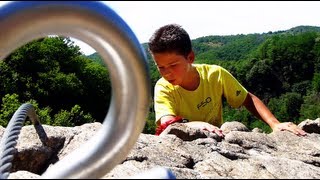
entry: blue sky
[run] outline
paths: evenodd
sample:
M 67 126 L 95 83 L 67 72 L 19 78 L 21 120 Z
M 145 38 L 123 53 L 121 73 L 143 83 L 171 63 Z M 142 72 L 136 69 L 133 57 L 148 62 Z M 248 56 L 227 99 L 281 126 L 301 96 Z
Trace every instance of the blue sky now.
M 191 39 L 211 35 L 234 35 L 239 34 L 262 33 L 272 31 L 286 30 L 296 26 L 303 25 L 320 26 L 320 1 L 187 1 L 183 2 L 179 1 L 102 1 L 107 5 L 113 9 L 129 26 L 133 31 L 141 43 L 146 43 L 155 30 L 161 26 L 171 23 L 176 23 L 181 25 L 189 34 Z M 84 54 L 89 55 L 96 51 L 81 41 L 75 40 L 75 42 L 81 49 Z M 2 1 L 0 5 L 6 2 Z

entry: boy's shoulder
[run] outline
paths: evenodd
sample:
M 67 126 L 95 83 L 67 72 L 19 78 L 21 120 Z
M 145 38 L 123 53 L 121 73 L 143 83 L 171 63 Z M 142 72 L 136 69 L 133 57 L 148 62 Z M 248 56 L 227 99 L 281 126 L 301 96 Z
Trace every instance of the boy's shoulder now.
M 201 71 L 212 72 L 219 71 L 219 70 L 223 69 L 221 66 L 213 64 L 193 64 L 197 69 L 198 71 L 203 72 Z
M 170 82 L 166 81 L 162 76 L 161 78 L 157 80 L 156 84 L 165 84 Z
M 169 87 L 173 87 L 173 85 L 169 82 L 166 80 L 164 79 L 166 78 L 161 77 L 161 78 L 157 80 L 156 85 L 157 86 L 163 86 L 168 88 Z
M 192 64 L 196 67 L 203 68 L 223 68 L 221 66 L 213 64 Z
M 160 79 L 159 78 L 157 82 L 156 82 L 154 90 L 159 92 L 160 91 L 175 91 L 177 88 L 162 77 Z

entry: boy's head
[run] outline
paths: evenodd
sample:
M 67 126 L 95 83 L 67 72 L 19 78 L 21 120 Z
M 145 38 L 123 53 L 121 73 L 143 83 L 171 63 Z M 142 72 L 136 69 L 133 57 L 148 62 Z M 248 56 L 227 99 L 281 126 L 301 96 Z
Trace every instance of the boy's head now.
M 184 86 L 187 77 L 190 77 L 190 73 L 192 70 L 192 64 L 195 58 L 193 50 L 192 51 L 191 41 L 187 32 L 180 26 L 176 24 L 170 24 L 162 27 L 155 31 L 149 42 L 149 50 L 150 50 L 154 60 L 161 75 L 163 77 L 169 82 L 174 85 Z
M 150 39 L 148 45 L 150 50 L 152 54 L 159 53 L 175 53 L 182 56 L 187 57 L 192 50 L 192 47 L 190 38 L 188 34 L 180 25 L 176 24 L 168 24 L 157 29 Z

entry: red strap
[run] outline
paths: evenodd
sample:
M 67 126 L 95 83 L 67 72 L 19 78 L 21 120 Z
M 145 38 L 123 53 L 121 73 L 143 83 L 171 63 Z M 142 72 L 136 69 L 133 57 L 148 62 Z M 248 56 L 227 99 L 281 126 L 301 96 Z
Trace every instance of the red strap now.
M 174 118 L 170 120 L 165 122 L 166 123 L 163 123 L 159 126 L 156 128 L 156 132 L 155 135 L 159 136 L 169 125 L 174 123 L 176 122 L 180 122 L 184 119 L 181 118 L 183 117 L 178 116 L 174 117 Z

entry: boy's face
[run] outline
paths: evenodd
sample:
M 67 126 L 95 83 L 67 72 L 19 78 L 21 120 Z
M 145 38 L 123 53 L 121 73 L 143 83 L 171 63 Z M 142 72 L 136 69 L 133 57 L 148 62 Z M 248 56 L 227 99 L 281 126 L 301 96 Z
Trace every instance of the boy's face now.
M 164 53 L 157 53 L 153 54 L 153 58 L 155 62 L 162 77 L 164 78 L 169 82 L 174 85 L 181 85 L 186 75 L 189 71 L 194 59 L 193 54 L 193 52 L 189 54 L 187 58 L 186 59 L 183 55 L 179 55 L 175 53 L 171 52 L 168 52 Z

